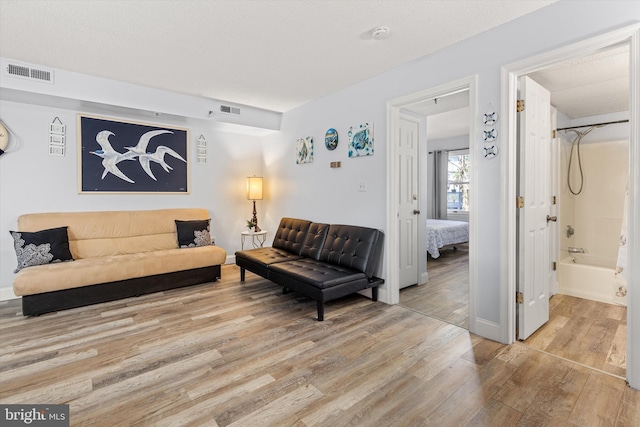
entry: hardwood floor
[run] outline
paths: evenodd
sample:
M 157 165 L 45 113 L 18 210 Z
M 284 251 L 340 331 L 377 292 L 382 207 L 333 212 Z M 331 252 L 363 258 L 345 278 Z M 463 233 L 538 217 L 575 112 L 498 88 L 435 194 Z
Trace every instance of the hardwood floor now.
M 551 298 L 549 304 L 549 321 L 526 340 L 525 344 L 531 347 L 625 378 L 626 374 L 626 339 L 627 309 L 623 306 L 609 304 L 558 294 Z
M 429 282 L 423 285 L 407 287 L 400 291 L 400 304 L 427 315 L 464 328 L 469 329 L 469 259 L 468 244 L 461 244 L 456 246 L 457 250 L 450 249 L 442 250 L 440 256 L 436 260 L 428 256 L 427 263 L 427 269 L 429 276 Z
M 524 342 L 527 346 L 625 378 L 626 374 L 626 307 L 593 301 L 562 295 L 555 295 L 550 300 L 549 322 L 541 328 Z M 400 291 L 400 304 L 427 315 L 464 328 L 468 329 L 468 245 L 459 245 L 457 251 L 449 250 L 442 251 L 441 256 L 436 259 L 428 258 L 429 283 L 421 286 L 411 286 Z
M 325 322 L 316 322 L 316 303 L 292 293 L 283 296 L 279 287 L 250 273 L 241 285 L 236 266 L 224 266 L 222 281 L 29 318 L 21 317 L 18 299 L 0 303 L 0 403 L 68 403 L 73 426 L 271 426 L 425 426 L 640 425 L 640 392 L 630 389 L 623 380 L 518 343 L 507 346 L 472 335 L 463 328 L 434 319 L 398 305 L 391 306 L 356 295 L 327 304 Z

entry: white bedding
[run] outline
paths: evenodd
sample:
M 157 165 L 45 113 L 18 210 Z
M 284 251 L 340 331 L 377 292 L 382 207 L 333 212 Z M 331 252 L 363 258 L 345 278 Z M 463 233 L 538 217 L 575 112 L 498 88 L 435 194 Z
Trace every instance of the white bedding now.
M 468 223 L 459 221 L 427 219 L 427 251 L 434 258 L 438 258 L 440 255 L 439 249 L 447 245 L 469 242 L 469 230 Z

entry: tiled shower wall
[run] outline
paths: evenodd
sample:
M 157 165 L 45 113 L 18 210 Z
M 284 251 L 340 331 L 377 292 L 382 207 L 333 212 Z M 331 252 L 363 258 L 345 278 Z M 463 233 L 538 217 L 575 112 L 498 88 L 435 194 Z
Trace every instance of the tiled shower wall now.
M 562 155 L 560 181 L 561 207 L 560 249 L 565 252 L 568 246 L 581 247 L 590 255 L 609 260 L 617 259 L 626 186 L 629 179 L 629 141 L 616 141 L 581 144 L 580 150 L 584 182 L 582 193 L 574 196 L 569 190 L 567 183 L 567 172 L 571 143 L 562 141 Z M 571 178 L 572 188 L 576 191 L 580 185 L 580 176 L 576 151 L 574 148 Z M 567 238 L 566 227 L 570 223 L 576 231 L 572 238 Z

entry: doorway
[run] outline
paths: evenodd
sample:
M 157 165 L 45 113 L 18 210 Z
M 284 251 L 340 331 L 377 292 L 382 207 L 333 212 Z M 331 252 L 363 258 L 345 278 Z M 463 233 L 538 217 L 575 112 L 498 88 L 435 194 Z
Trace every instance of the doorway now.
M 558 221 L 547 224 L 552 244 L 547 249 L 556 255 L 550 258 L 557 270 L 549 269 L 549 295 L 555 294 L 549 301 L 549 310 L 540 328 L 530 337 L 522 337 L 522 328 L 518 328 L 519 339 L 532 348 L 562 357 L 624 378 L 626 357 L 626 282 L 626 266 L 617 262 L 623 246 L 621 239 L 623 226 L 625 194 L 628 181 L 629 145 L 628 121 L 629 101 L 629 45 L 624 44 L 602 50 L 590 55 L 558 63 L 527 75 L 550 94 L 550 104 L 555 106 L 551 121 L 557 124 L 550 128 L 556 130 L 549 152 L 552 167 L 549 176 L 555 176 L 549 187 L 555 202 L 546 212 Z M 620 274 L 615 271 L 619 264 Z
M 518 77 L 533 73 L 551 65 L 560 63 L 568 59 L 580 58 L 620 44 L 630 45 L 629 114 L 630 139 L 629 137 L 630 173 L 629 224 L 628 247 L 629 253 L 636 254 L 639 240 L 638 225 L 638 201 L 634 200 L 635 194 L 633 190 L 640 184 L 640 151 L 637 146 L 640 136 L 640 127 L 638 123 L 638 115 L 640 111 L 640 90 L 638 80 L 640 49 L 640 26 L 635 25 L 600 36 L 504 67 L 502 74 L 502 84 L 503 90 L 502 109 L 507 117 L 503 125 L 503 134 L 508 135 L 509 143 L 503 161 L 505 176 L 502 204 L 504 211 L 504 221 L 502 231 L 506 237 L 506 244 L 502 256 L 503 261 L 507 268 L 503 273 L 501 283 L 503 302 L 502 309 L 508 322 L 507 327 L 502 329 L 506 342 L 513 342 L 515 338 L 515 327 L 516 323 L 515 310 L 516 300 L 508 297 L 515 294 L 515 283 L 518 276 L 517 252 L 516 203 L 516 178 L 517 161 L 515 156 L 516 112 L 514 107 L 516 99 L 516 81 Z M 628 271 L 630 285 L 627 315 L 627 379 L 633 388 L 640 388 L 640 362 L 634 355 L 640 354 L 640 343 L 637 332 L 640 328 L 640 317 L 633 317 L 634 310 L 640 309 L 640 300 L 634 292 L 633 284 L 638 282 L 638 272 L 635 266 L 630 265 Z
M 434 103 L 436 99 L 463 92 L 468 92 L 469 135 L 476 135 L 477 88 L 477 76 L 473 76 L 388 101 L 387 107 L 388 162 L 387 187 L 387 223 L 388 253 L 386 257 L 387 283 L 386 289 L 380 291 L 387 294 L 381 297 L 390 304 L 400 303 L 400 253 L 401 243 L 399 218 L 400 183 L 399 150 L 397 146 L 401 115 L 407 113 L 411 107 L 423 103 Z M 475 317 L 475 290 L 476 282 L 475 278 L 476 252 L 474 235 L 476 231 L 477 216 L 471 207 L 469 218 L 468 270 L 469 274 L 469 303 L 468 308 L 469 330 L 474 333 L 476 326 Z M 426 238 L 417 238 L 417 247 L 420 266 L 416 283 L 426 283 L 429 277 L 426 264 L 427 256 Z M 469 206 L 474 207 L 476 193 L 473 189 L 474 183 L 474 168 L 476 152 L 474 138 L 470 138 L 469 144 L 470 162 L 470 173 Z M 424 184 L 418 191 L 418 209 L 421 213 L 427 211 L 427 188 Z M 418 236 L 426 236 L 426 215 L 420 217 L 418 227 Z M 420 165 L 418 176 L 428 169 L 424 165 Z
M 402 274 L 406 269 L 406 260 L 401 252 L 400 305 L 416 311 L 469 330 L 469 248 L 468 233 L 469 211 L 469 176 L 470 162 L 469 145 L 470 139 L 469 90 L 463 90 L 404 106 L 401 110 L 401 136 L 404 117 L 411 118 L 422 124 L 421 136 L 423 140 L 419 147 L 420 170 L 419 185 L 427 190 L 422 192 L 426 198 L 425 209 L 421 209 L 420 220 L 421 226 L 426 220 L 426 229 L 416 238 L 426 241 L 426 260 L 420 259 L 423 270 L 426 262 L 426 274 L 405 278 Z M 411 223 L 400 216 L 401 236 L 404 224 Z M 401 174 L 401 189 L 402 179 L 406 174 Z M 419 255 L 425 257 L 424 252 Z

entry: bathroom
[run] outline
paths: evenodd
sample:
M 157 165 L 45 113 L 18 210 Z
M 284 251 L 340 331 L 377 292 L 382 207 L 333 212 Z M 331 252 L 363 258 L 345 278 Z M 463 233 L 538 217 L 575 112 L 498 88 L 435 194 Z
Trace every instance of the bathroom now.
M 626 305 L 627 291 L 624 268 L 626 264 L 626 214 L 628 210 L 629 154 L 629 133 L 628 121 L 616 120 L 609 122 L 602 120 L 609 125 L 594 127 L 583 127 L 572 130 L 559 130 L 557 135 L 558 175 L 559 222 L 558 233 L 557 281 L 558 293 L 613 304 Z

